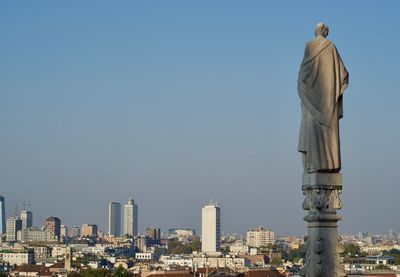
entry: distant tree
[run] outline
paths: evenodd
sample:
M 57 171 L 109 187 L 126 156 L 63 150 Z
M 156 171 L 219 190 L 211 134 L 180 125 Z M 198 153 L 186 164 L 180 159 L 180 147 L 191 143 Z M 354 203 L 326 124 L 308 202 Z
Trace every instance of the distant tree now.
M 168 252 L 171 254 L 190 254 L 194 251 L 200 251 L 201 247 L 201 243 L 200 240 L 196 240 L 186 244 L 184 244 L 181 242 L 175 240 L 171 240 L 169 241 L 168 242 Z
M 394 258 L 394 264 L 396 265 L 400 265 L 400 255 L 396 256 Z
M 69 271 L 71 272 L 68 272 L 67 276 L 70 277 L 80 277 L 81 276 L 79 272 L 73 271 Z
M 297 262 L 300 260 L 301 256 L 300 248 L 296 249 L 289 249 L 288 251 L 284 251 L 282 254 L 282 258 L 286 261 Z
M 201 242 L 198 238 L 197 240 L 193 240 L 190 244 L 190 246 L 192 250 L 193 253 L 193 251 L 197 251 L 197 252 L 201 250 Z
M 106 269 L 95 269 L 88 267 L 90 268 L 81 271 L 80 274 L 81 277 L 112 277 L 112 275 L 110 271 Z
M 385 255 L 392 256 L 394 259 L 394 261 L 393 261 L 395 265 L 400 265 L 400 250 L 394 249 L 392 249 L 388 251 L 383 251 L 384 256 Z
M 271 265 L 275 265 L 276 266 L 281 264 L 282 263 L 282 259 L 278 257 L 273 257 L 270 262 Z
M 113 272 L 112 277 L 132 277 L 133 275 L 133 274 L 125 269 L 120 265 L 119 267 L 115 269 L 114 274 Z
M 343 255 L 346 256 L 353 257 L 357 256 L 361 256 L 361 252 L 360 247 L 356 245 L 351 243 L 352 244 L 345 244 L 344 246 L 344 250 Z

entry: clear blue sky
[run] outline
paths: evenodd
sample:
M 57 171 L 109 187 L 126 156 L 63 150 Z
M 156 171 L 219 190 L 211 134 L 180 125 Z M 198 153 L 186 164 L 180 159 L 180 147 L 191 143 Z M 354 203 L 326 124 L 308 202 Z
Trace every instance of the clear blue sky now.
M 126 202 L 131 195 L 139 205 L 141 231 L 147 226 L 200 228 L 200 207 L 211 199 L 217 199 L 222 209 L 222 225 L 225 232 L 242 232 L 257 225 L 263 225 L 281 234 L 304 234 L 307 226 L 302 220 L 301 165 L 297 151 L 300 111 L 297 90 L 297 74 L 306 41 L 312 39 L 315 24 L 321 20 L 330 26 L 329 39 L 335 43 L 350 74 L 350 85 L 345 94 L 344 115 L 341 126 L 344 189 L 341 232 L 400 230 L 398 217 L 400 137 L 399 119 L 400 5 L 398 1 L 10 1 L 0 1 L 0 194 L 6 197 L 8 215 L 16 202 L 30 202 L 37 226 L 49 215 L 58 216 L 68 226 L 84 223 L 96 223 L 106 231 L 107 203 L 113 201 Z

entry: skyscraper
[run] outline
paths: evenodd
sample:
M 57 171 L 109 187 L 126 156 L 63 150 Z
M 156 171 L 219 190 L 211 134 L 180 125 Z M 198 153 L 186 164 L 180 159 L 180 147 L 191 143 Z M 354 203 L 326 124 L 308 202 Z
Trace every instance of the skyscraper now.
M 22 228 L 22 229 L 26 229 L 32 227 L 33 220 L 33 216 L 31 211 L 26 210 L 22 210 L 21 212 Z
M 208 204 L 202 208 L 202 252 L 206 252 L 210 253 L 219 251 L 220 247 L 220 208 L 213 204 Z
M 138 205 L 136 205 L 133 199 L 134 198 L 129 198 L 128 203 L 124 205 L 124 235 L 128 235 L 135 236 L 138 234 Z
M 9 242 L 13 242 L 17 240 L 17 233 L 20 229 L 21 231 L 22 224 L 22 220 L 17 217 L 13 216 L 7 219 L 6 237 L 6 241 Z
M 5 201 L 4 197 L 0 195 L 0 234 L 5 234 L 6 232 L 6 226 L 5 209 Z
M 45 224 L 45 230 L 50 232 L 51 235 L 58 240 L 60 240 L 61 230 L 61 221 L 59 218 L 52 216 L 48 218 L 47 217 Z
M 121 204 L 117 202 L 110 202 L 109 205 L 108 225 L 108 233 L 113 236 L 117 237 L 121 235 Z

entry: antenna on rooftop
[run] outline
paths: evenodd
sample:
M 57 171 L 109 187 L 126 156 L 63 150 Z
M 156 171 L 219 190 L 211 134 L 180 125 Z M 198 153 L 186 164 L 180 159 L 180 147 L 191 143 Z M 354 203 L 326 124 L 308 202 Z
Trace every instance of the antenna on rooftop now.
M 27 208 L 27 207 L 31 206 L 29 202 L 28 204 L 25 200 L 22 204 L 22 210 L 25 210 L 26 212 Z
M 18 203 L 15 203 L 15 207 L 14 214 L 15 217 L 18 217 Z

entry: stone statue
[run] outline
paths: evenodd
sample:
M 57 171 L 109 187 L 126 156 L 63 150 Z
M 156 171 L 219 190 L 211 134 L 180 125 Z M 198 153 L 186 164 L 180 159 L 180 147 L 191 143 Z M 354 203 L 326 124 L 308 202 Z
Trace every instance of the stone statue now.
M 340 145 L 339 132 L 339 119 L 343 117 L 342 100 L 343 91 L 348 87 L 348 73 L 334 44 L 326 39 L 329 31 L 328 26 L 322 23 L 317 23 L 315 31 L 315 39 L 306 44 L 304 56 L 299 72 L 298 81 L 298 91 L 301 101 L 302 118 L 299 139 L 298 151 L 302 153 L 302 160 L 305 173 L 318 172 L 326 172 L 336 173 L 340 171 L 341 167 Z
M 304 196 L 303 209 L 309 212 L 303 219 L 308 223 L 308 234 L 302 251 L 305 255 L 303 270 L 300 275 L 307 277 L 342 277 L 347 276 L 339 260 L 341 249 L 337 234 L 337 223 L 341 218 L 336 212 L 342 208 L 340 196 L 342 192 L 342 184 L 339 130 L 339 119 L 343 117 L 342 96 L 348 85 L 348 73 L 334 44 L 326 39 L 329 31 L 327 26 L 322 23 L 318 23 L 315 30 L 315 39 L 307 43 L 298 78 L 298 92 L 301 100 L 302 118 L 300 131 L 298 151 L 302 153 L 304 172 L 302 178 L 302 188 Z

